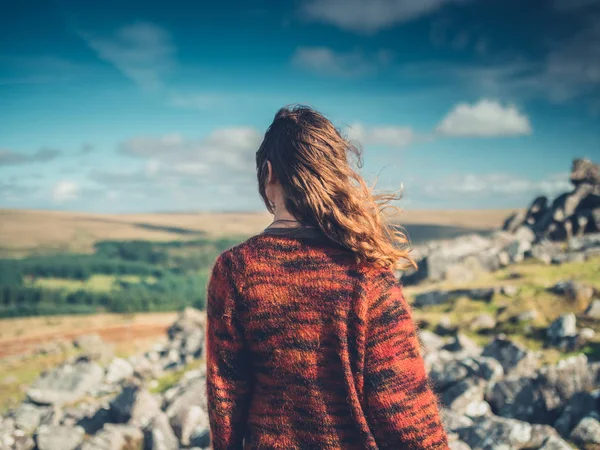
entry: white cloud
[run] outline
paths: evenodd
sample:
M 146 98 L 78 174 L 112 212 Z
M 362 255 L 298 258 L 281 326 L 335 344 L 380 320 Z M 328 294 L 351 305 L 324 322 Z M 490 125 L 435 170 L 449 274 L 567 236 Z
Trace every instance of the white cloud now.
M 411 127 L 389 126 L 367 127 L 359 123 L 357 123 L 350 126 L 347 130 L 348 137 L 352 140 L 354 140 L 365 146 L 374 145 L 378 145 L 390 147 L 404 147 L 410 145 L 415 139 L 415 133 Z
M 486 137 L 505 136 L 526 135 L 531 134 L 532 130 L 528 117 L 518 111 L 515 106 L 504 106 L 497 102 L 484 99 L 472 105 L 464 103 L 456 105 L 450 113 L 441 121 L 436 130 L 438 134 L 453 137 Z
M 356 77 L 365 75 L 374 72 L 380 68 L 390 63 L 393 58 L 392 52 L 382 50 L 370 56 L 368 56 L 357 50 L 349 52 L 338 52 L 326 47 L 299 47 L 295 52 L 292 58 L 293 65 L 321 75 L 325 75 L 345 77 Z
M 345 30 L 361 33 L 373 33 L 383 29 L 390 28 L 397 24 L 410 21 L 434 12 L 446 4 L 453 2 L 459 2 L 465 0 L 308 0 L 301 6 L 301 14 L 310 20 L 334 25 Z
M 520 197 L 525 196 L 529 197 L 542 194 L 552 198 L 564 192 L 571 191 L 573 187 L 569 181 L 569 173 L 552 174 L 540 180 L 534 180 L 524 177 L 506 173 L 491 173 L 477 174 L 471 173 L 469 174 L 459 174 L 447 177 L 423 187 L 424 192 L 431 196 L 445 196 L 453 198 L 457 196 L 487 197 L 500 196 L 515 196 Z
M 52 191 L 52 197 L 55 202 L 62 202 L 77 199 L 79 192 L 79 187 L 77 183 L 71 181 L 63 180 L 55 184 Z
M 120 28 L 109 36 L 100 36 L 86 32 L 79 33 L 91 48 L 97 53 L 99 58 L 113 65 L 126 76 L 144 89 L 154 90 L 162 87 L 165 77 L 173 66 L 175 49 L 171 42 L 169 33 L 156 25 L 146 22 L 137 22 Z

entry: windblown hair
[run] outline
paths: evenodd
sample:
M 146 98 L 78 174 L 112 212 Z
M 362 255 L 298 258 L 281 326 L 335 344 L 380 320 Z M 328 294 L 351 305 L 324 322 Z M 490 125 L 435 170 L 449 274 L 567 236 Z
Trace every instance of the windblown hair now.
M 389 208 L 396 208 L 389 203 L 400 196 L 393 193 L 375 193 L 351 165 L 354 159 L 357 169 L 362 167 L 361 151 L 341 134 L 327 118 L 310 107 L 300 105 L 280 109 L 265 134 L 264 139 L 256 154 L 257 175 L 260 194 L 270 212 L 274 214 L 274 207 L 266 197 L 266 185 L 268 173 L 267 161 L 271 162 L 273 173 L 283 188 L 286 208 L 302 224 L 319 227 L 330 239 L 353 252 L 359 261 L 375 263 L 385 267 L 397 268 L 416 267 L 407 250 L 408 239 L 400 229 L 387 221 L 383 211 Z

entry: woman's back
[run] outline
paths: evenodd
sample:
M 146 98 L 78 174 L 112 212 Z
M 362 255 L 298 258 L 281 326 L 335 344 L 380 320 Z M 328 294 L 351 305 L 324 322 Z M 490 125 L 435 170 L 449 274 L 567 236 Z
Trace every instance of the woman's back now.
M 440 422 L 436 398 L 429 387 L 410 312 L 392 271 L 373 264 L 359 264 L 352 253 L 332 242 L 315 227 L 294 231 L 269 230 L 222 254 L 215 264 L 208 291 L 208 390 L 212 437 L 215 450 L 222 449 L 447 449 L 447 439 Z

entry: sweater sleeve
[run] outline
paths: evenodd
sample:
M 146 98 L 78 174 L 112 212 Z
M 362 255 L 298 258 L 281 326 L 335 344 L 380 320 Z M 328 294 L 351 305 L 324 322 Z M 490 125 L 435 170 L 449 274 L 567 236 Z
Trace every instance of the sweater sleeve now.
M 370 303 L 368 309 L 365 361 L 365 399 L 367 407 L 367 420 L 375 438 L 379 449 L 439 450 L 448 448 L 447 436 L 441 421 L 437 398 L 432 390 L 422 357 L 411 309 L 404 297 L 400 285 L 391 270 L 386 270 L 375 279 Z
M 241 450 L 245 432 L 250 391 L 249 372 L 247 364 L 247 356 L 242 333 L 236 313 L 237 286 L 233 282 L 233 268 L 230 255 L 226 252 L 217 259 L 210 278 L 207 291 L 207 323 L 206 336 L 207 380 L 207 395 L 212 449 L 217 450 Z

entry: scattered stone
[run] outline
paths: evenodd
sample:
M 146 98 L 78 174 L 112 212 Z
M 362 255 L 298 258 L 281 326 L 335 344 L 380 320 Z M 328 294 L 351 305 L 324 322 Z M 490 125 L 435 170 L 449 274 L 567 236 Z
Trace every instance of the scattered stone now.
M 593 287 L 587 285 L 577 281 L 569 280 L 567 281 L 561 281 L 550 288 L 550 291 L 558 295 L 564 296 L 569 302 L 577 304 L 587 304 L 591 301 L 594 294 L 594 290 Z
M 496 326 L 496 322 L 495 318 L 488 314 L 482 313 L 474 318 L 469 325 L 469 328 L 474 331 L 485 331 L 494 329 Z
M 532 373 L 538 366 L 538 358 L 536 354 L 528 350 L 521 345 L 512 341 L 502 334 L 500 334 L 483 349 L 482 356 L 488 356 L 493 358 L 500 362 L 505 373 L 515 375 L 527 375 Z
M 427 330 L 421 329 L 419 331 L 419 338 L 422 349 L 426 352 L 434 352 L 438 350 L 445 345 L 445 340 L 437 334 Z
M 591 393 L 585 392 L 577 392 L 567 402 L 557 420 L 555 421 L 554 426 L 558 433 L 564 437 L 568 437 L 573 428 L 578 424 L 581 419 L 597 410 L 599 405 L 598 398 L 599 394 L 598 390 Z
M 576 316 L 571 312 L 560 316 L 552 322 L 546 331 L 546 341 L 548 345 L 561 347 L 567 338 L 575 337 L 577 333 L 576 324 Z
M 516 315 L 511 317 L 510 321 L 514 323 L 519 323 L 535 321 L 538 317 L 539 315 L 537 311 L 538 310 L 533 309 L 531 310 L 525 311 Z
M 516 286 L 512 285 L 506 285 L 501 287 L 501 293 L 506 296 L 509 297 L 514 297 L 518 294 L 519 290 L 520 289 Z
M 555 436 L 551 436 L 546 439 L 541 447 L 539 447 L 539 450 L 572 450 L 572 447 L 564 440 L 559 437 Z
M 480 380 L 466 379 L 455 384 L 443 392 L 441 399 L 444 405 L 454 411 L 465 415 L 469 417 L 480 417 L 490 412 L 490 407 L 488 403 L 484 401 L 484 383 Z
M 197 426 L 208 426 L 207 402 L 206 395 L 206 382 L 205 378 L 200 378 L 190 382 L 169 405 L 166 411 L 167 415 L 174 430 L 183 445 L 189 445 L 191 434 Z
M 440 410 L 440 416 L 445 429 L 451 431 L 455 431 L 462 428 L 468 427 L 473 425 L 473 420 L 466 416 L 458 413 L 450 409 L 442 407 Z
M 593 299 L 589 304 L 587 308 L 584 313 L 586 317 L 588 317 L 592 319 L 599 320 L 600 318 L 600 299 Z
M 443 336 L 454 335 L 457 333 L 458 329 L 457 325 L 452 324 L 451 319 L 447 316 L 443 316 L 439 321 L 435 329 L 436 334 Z
M 114 355 L 114 351 L 112 346 L 104 342 L 98 334 L 81 335 L 74 339 L 73 343 L 77 348 L 81 349 L 83 355 L 91 361 L 97 361 L 101 364 L 106 364 L 111 361 Z
M 151 421 L 160 411 L 160 406 L 155 397 L 146 390 L 137 386 L 126 386 L 118 396 L 111 402 L 110 406 L 111 416 L 116 423 L 125 423 L 139 427 L 147 427 Z
M 143 433 L 138 428 L 127 425 L 106 424 L 102 430 L 81 445 L 81 450 L 123 450 L 138 449 L 142 448 L 143 442 Z
M 170 425 L 169 420 L 165 414 L 161 412 L 153 420 L 150 427 L 146 430 L 145 437 L 145 448 L 148 450 L 179 450 L 179 443 Z
M 14 421 L 15 427 L 29 434 L 33 433 L 40 424 L 42 420 L 50 411 L 50 409 L 46 407 L 41 407 L 28 403 L 23 403 L 14 411 Z
M 36 437 L 37 449 L 40 450 L 73 450 L 77 449 L 84 439 L 85 432 L 83 428 L 78 426 L 74 427 L 62 426 L 53 426 L 41 425 L 37 431 Z
M 600 446 L 600 423 L 596 418 L 588 416 L 582 419 L 573 430 L 568 438 L 576 444 L 585 448 L 589 446 Z
M 442 304 L 448 302 L 451 298 L 449 293 L 444 291 L 431 291 L 416 295 L 413 304 L 414 308 L 420 308 Z
M 532 428 L 530 424 L 522 421 L 494 416 L 490 416 L 485 418 L 472 426 L 457 430 L 460 439 L 467 443 L 471 448 L 480 450 L 521 449 L 527 448 L 532 436 Z
M 105 381 L 110 384 L 114 384 L 119 382 L 133 375 L 134 370 L 131 364 L 127 361 L 121 358 L 115 358 L 110 364 L 107 368 L 106 373 Z
M 100 384 L 105 373 L 100 366 L 94 362 L 80 361 L 73 364 L 67 364 L 58 367 L 50 371 L 37 380 L 27 392 L 27 396 L 32 402 L 43 405 L 72 403 L 78 400 L 84 396 L 95 387 Z

